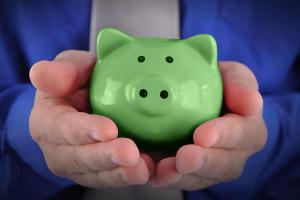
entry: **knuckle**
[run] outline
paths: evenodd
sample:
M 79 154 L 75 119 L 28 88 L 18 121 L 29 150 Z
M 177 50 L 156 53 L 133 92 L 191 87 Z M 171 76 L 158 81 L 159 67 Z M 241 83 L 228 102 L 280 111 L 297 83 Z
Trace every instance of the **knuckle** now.
M 231 72 L 236 72 L 232 74 L 239 74 L 240 78 L 239 78 L 240 80 L 242 76 L 244 78 L 242 79 L 250 84 L 248 85 L 250 85 L 257 90 L 258 90 L 259 86 L 255 75 L 250 69 L 249 67 L 242 63 L 234 61 L 228 61 L 230 62 L 225 62 L 221 68 L 221 69 L 225 70 L 224 69 L 228 70 L 229 68 Z

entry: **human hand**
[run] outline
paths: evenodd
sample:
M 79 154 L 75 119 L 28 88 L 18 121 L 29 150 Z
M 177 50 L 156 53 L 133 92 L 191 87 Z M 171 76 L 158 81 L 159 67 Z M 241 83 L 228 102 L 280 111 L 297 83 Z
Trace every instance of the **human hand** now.
M 32 138 L 38 143 L 44 155 L 48 167 L 54 174 L 68 178 L 82 185 L 95 188 L 114 187 L 130 186 L 136 184 L 142 184 L 147 182 L 150 174 L 151 168 L 150 158 L 145 154 L 140 154 L 138 148 L 132 140 L 125 138 L 117 138 L 118 132 L 117 128 L 113 121 L 103 116 L 88 114 L 90 111 L 88 93 L 88 83 L 96 60 L 94 55 L 90 53 L 81 51 L 65 51 L 58 55 L 54 61 L 42 61 L 35 64 L 30 71 L 30 78 L 33 84 L 37 89 L 34 105 L 30 117 L 30 130 Z
M 173 188 L 187 190 L 194 190 L 206 188 L 212 185 L 232 180 L 240 176 L 243 170 L 245 163 L 251 155 L 263 148 L 267 139 L 267 130 L 262 116 L 263 100 L 258 90 L 258 85 L 255 77 L 251 71 L 245 66 L 239 63 L 233 62 L 220 62 L 219 66 L 223 81 L 224 93 L 224 101 L 229 112 L 223 116 L 207 122 L 197 127 L 193 136 L 194 144 L 182 146 L 177 152 L 175 157 L 169 157 L 161 160 L 157 165 L 156 171 L 149 181 L 152 186 Z

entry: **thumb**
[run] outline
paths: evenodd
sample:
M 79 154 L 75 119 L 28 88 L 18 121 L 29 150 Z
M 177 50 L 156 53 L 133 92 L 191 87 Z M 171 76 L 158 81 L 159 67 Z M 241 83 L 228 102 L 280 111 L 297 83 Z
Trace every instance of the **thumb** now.
M 243 116 L 257 115 L 261 115 L 262 112 L 263 100 L 258 90 L 258 84 L 254 75 L 246 66 L 240 63 L 234 62 L 220 62 L 219 66 L 222 76 L 223 83 L 224 89 L 224 98 L 227 108 L 233 113 Z
M 29 75 L 32 83 L 37 89 L 49 94 L 59 97 L 67 95 L 74 92 L 76 90 L 87 86 L 91 74 L 96 61 L 95 55 L 93 53 L 82 51 L 69 50 L 61 53 L 52 61 L 41 61 L 33 65 L 30 71 Z

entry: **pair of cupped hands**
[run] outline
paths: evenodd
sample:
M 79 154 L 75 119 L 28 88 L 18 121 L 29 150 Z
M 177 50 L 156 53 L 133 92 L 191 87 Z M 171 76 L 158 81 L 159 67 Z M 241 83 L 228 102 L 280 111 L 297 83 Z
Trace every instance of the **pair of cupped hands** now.
M 36 89 L 35 101 L 30 117 L 30 132 L 32 137 L 38 144 L 43 152 L 48 168 L 56 175 L 68 178 L 79 184 L 93 188 L 122 187 L 140 184 L 149 184 L 155 187 L 163 187 L 187 190 L 193 190 L 205 188 L 223 182 L 229 181 L 239 177 L 248 158 L 264 147 L 267 137 L 267 133 L 264 121 L 262 117 L 263 100 L 258 90 L 258 86 L 255 76 L 246 66 L 236 62 L 219 62 L 219 68 L 222 75 L 224 94 L 224 101 L 228 112 L 222 116 L 202 124 L 195 129 L 193 136 L 193 144 L 184 145 L 177 151 L 176 155 L 158 160 L 145 152 L 141 152 L 133 141 L 127 138 L 118 138 L 118 129 L 114 122 L 107 117 L 90 114 L 88 87 L 89 81 L 96 59 L 94 54 L 83 51 L 70 51 L 61 52 L 53 61 L 40 61 L 33 66 L 30 72 L 30 78 Z

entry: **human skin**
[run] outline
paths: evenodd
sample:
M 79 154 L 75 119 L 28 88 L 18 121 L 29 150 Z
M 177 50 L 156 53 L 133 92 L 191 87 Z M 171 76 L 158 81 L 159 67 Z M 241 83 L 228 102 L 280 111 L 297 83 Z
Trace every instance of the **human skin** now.
M 156 167 L 156 173 L 151 177 L 149 181 L 152 186 L 174 188 L 186 190 L 196 190 L 205 188 L 223 182 L 230 181 L 239 177 L 243 170 L 245 163 L 249 157 L 263 148 L 267 140 L 267 131 L 265 123 L 262 116 L 263 102 L 262 97 L 258 91 L 258 84 L 254 75 L 245 65 L 235 62 L 220 62 L 219 67 L 222 77 L 224 92 L 224 99 L 226 107 L 228 111 L 225 115 L 198 126 L 194 132 L 193 138 L 194 144 L 185 145 L 179 149 L 174 157 L 170 157 L 160 160 Z
M 30 132 L 33 138 L 39 145 L 43 152 L 48 167 L 54 174 L 68 178 L 82 185 L 95 188 L 116 187 L 120 187 L 138 184 L 142 184 L 147 183 L 150 173 L 146 163 L 151 159 L 145 154 L 140 154 L 138 148 L 132 140 L 125 138 L 117 138 L 118 132 L 117 128 L 113 121 L 105 117 L 101 116 L 88 114 L 90 110 L 88 100 L 88 84 L 91 72 L 94 66 L 96 60 L 95 55 L 87 52 L 79 51 L 65 51 L 60 54 L 52 61 L 42 61 L 35 64 L 30 71 L 30 78 L 33 84 L 37 89 L 34 105 L 30 117 Z
M 165 158 L 159 161 L 155 161 L 147 153 L 141 153 L 134 142 L 127 138 L 118 138 L 118 130 L 113 121 L 103 116 L 89 114 L 90 110 L 88 95 L 88 84 L 96 59 L 94 54 L 82 51 L 66 51 L 61 53 L 52 61 L 40 61 L 33 66 L 30 72 L 30 78 L 33 84 L 37 89 L 34 105 L 30 117 L 30 132 L 33 139 L 39 144 L 49 168 L 54 174 L 68 178 L 82 185 L 95 188 L 120 187 L 147 183 L 156 187 L 166 187 L 189 190 L 201 189 L 218 183 L 231 180 L 238 177 L 242 171 L 245 163 L 250 156 L 261 149 L 266 142 L 267 133 L 262 114 L 263 101 L 258 91 L 258 85 L 254 75 L 246 66 L 235 62 L 220 62 L 219 66 L 223 81 L 224 93 L 224 101 L 229 113 L 201 125 L 193 132 L 194 144 L 182 146 L 174 156 Z

